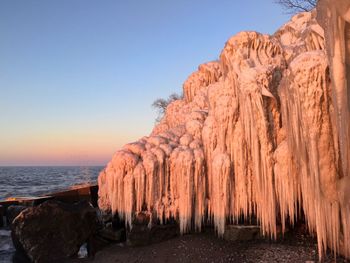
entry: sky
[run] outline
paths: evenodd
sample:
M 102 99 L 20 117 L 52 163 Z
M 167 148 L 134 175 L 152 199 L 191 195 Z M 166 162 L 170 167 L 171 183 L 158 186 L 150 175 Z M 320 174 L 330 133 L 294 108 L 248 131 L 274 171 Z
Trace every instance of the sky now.
M 290 17 L 272 0 L 251 0 L 247 1 L 229 0 L 100 0 L 0 0 L 0 166 L 37 165 L 105 165 L 111 158 L 114 152 L 125 144 L 150 133 L 157 115 L 151 104 L 156 98 L 165 98 L 173 92 L 181 93 L 183 81 L 202 63 L 217 59 L 226 41 L 240 31 L 252 30 L 272 34 Z

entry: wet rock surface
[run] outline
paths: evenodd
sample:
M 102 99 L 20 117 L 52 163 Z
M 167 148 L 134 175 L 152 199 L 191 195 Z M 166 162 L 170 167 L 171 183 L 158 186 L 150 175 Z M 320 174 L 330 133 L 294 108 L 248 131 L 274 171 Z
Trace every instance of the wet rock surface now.
M 48 201 L 36 207 L 31 207 L 21 212 L 12 223 L 12 239 L 17 251 L 21 251 L 29 257 L 33 262 L 47 262 L 61 260 L 76 255 L 82 244 L 86 242 L 91 235 L 96 232 L 98 225 L 96 210 L 87 202 L 80 202 L 72 205 L 59 202 L 60 201 Z

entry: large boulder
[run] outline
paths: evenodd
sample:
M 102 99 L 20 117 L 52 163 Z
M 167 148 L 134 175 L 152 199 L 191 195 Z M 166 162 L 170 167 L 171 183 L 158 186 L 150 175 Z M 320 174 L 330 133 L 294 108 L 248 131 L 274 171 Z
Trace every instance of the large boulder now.
M 12 236 L 16 249 L 22 251 L 34 262 L 40 262 L 59 261 L 76 255 L 81 245 L 87 241 L 91 235 L 97 231 L 98 225 L 98 219 L 96 211 L 88 202 L 82 202 L 74 204 L 68 204 L 52 200 L 44 203 L 36 207 L 29 208 L 23 211 L 16 217 L 12 223 Z

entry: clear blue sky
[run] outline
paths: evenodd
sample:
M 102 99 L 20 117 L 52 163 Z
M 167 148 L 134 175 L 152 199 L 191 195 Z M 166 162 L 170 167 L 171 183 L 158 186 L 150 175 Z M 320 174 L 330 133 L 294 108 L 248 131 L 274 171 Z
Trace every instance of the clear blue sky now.
M 252 30 L 271 34 L 289 18 L 273 0 L 254 0 L 246 1 L 224 0 L 151 0 L 147 1 L 87 0 L 0 0 L 0 165 L 82 165 L 105 164 L 116 149 L 124 144 L 150 133 L 157 113 L 149 106 L 158 97 L 165 97 L 174 92 L 180 92 L 185 79 L 200 64 L 217 58 L 227 39 L 239 31 Z

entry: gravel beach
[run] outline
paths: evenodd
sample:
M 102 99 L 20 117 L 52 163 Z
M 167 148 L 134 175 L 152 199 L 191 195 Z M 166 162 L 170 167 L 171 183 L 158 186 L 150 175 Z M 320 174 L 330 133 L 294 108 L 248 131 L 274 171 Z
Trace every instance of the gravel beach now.
M 301 232 L 294 231 L 286 234 L 284 238 L 281 238 L 276 241 L 271 241 L 264 239 L 242 242 L 226 241 L 218 238 L 211 232 L 181 236 L 164 242 L 141 247 L 129 247 L 122 243 L 112 245 L 97 253 L 94 259 L 73 260 L 69 262 L 99 262 L 110 263 L 115 262 L 138 263 L 185 262 L 183 263 L 198 262 L 237 262 L 241 263 L 248 262 L 285 262 L 296 263 L 301 262 L 305 263 L 318 262 L 318 257 L 316 240 L 310 236 Z M 324 257 L 323 262 L 335 262 L 334 254 L 329 253 Z M 336 262 L 341 263 L 348 262 L 343 258 L 337 257 Z

